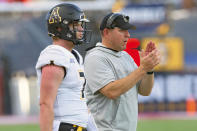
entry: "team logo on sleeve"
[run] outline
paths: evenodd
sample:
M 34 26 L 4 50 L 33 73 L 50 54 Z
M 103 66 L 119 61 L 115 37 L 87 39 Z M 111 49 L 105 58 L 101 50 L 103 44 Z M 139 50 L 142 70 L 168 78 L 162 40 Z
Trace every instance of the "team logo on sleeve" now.
M 70 63 L 75 63 L 75 60 L 72 58 L 70 58 Z

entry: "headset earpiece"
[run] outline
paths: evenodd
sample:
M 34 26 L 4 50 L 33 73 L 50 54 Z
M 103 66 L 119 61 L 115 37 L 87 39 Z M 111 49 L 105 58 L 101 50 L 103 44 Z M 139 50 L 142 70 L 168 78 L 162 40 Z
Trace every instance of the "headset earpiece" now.
M 112 29 L 116 26 L 114 25 L 113 22 L 117 17 L 123 15 L 119 13 L 113 13 L 107 20 L 107 22 L 106 27 Z

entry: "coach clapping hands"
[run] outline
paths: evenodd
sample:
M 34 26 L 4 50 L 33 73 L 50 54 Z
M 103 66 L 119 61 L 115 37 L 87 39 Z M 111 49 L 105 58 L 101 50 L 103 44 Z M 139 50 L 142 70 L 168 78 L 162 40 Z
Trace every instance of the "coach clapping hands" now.
M 140 67 L 138 68 L 142 68 L 144 71 L 148 72 L 152 72 L 155 66 L 157 66 L 159 64 L 161 56 L 159 50 L 156 48 L 155 43 L 151 42 L 149 42 L 146 47 L 146 48 L 145 52 L 144 50 L 140 51 Z

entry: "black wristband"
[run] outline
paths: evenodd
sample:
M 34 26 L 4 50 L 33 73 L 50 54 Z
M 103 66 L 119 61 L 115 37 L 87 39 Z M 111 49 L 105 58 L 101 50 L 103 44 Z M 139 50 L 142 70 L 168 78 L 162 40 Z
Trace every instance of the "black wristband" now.
M 154 71 L 150 71 L 152 72 L 147 72 L 148 75 L 150 75 L 154 73 Z

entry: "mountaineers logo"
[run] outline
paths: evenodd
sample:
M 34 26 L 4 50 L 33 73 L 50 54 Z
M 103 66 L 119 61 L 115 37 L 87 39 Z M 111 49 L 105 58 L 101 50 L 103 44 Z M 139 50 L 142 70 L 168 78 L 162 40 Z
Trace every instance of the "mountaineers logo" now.
M 81 15 L 80 14 L 80 19 L 86 19 L 86 17 L 84 13 Z
M 123 16 L 124 21 L 128 23 L 129 21 L 129 17 L 127 16 Z
M 49 20 L 49 24 L 51 24 L 61 22 L 61 17 L 59 15 L 59 7 L 55 7 L 57 8 L 54 8 L 50 16 Z

